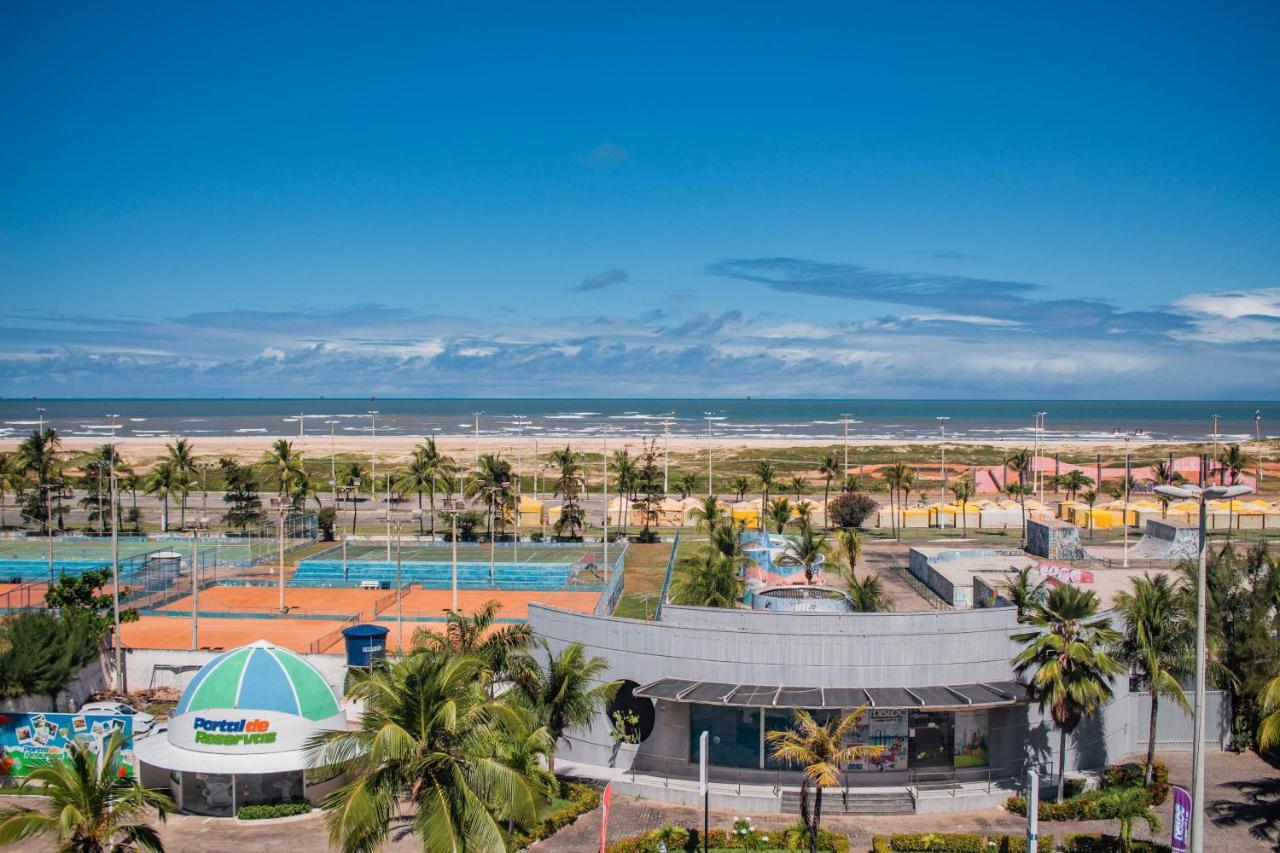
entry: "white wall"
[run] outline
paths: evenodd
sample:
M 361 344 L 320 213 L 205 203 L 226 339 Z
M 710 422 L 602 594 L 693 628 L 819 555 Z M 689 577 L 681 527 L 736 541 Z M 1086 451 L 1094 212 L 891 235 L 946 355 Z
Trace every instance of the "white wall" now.
M 127 649 L 125 657 L 127 687 L 131 690 L 165 687 L 185 688 L 199 668 L 223 652 L 179 650 Z M 346 656 L 338 654 L 305 654 L 300 656 L 316 668 L 338 695 L 342 695 L 346 669 Z M 184 667 L 194 667 L 187 671 L 176 674 L 165 670 L 156 670 L 157 665 Z

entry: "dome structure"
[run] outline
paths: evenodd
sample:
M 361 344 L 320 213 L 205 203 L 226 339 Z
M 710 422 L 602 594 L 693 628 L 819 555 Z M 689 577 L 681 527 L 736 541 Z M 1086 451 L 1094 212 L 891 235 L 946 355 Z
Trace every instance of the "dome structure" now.
M 228 651 L 215 658 L 203 667 L 184 690 L 174 715 L 210 710 L 238 710 L 267 711 L 293 715 L 315 721 L 325 720 L 338 714 L 340 709 L 336 697 L 320 672 L 293 651 L 260 640 L 249 645 Z

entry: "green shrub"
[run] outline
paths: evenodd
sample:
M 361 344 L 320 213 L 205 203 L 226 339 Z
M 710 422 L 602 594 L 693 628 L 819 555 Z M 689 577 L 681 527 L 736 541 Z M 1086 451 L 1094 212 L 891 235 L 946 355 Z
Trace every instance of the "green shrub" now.
M 312 804 L 305 800 L 296 800 L 292 801 L 245 805 L 240 807 L 236 813 L 236 817 L 241 820 L 256 820 L 271 819 L 306 814 L 312 811 Z
M 1050 802 L 1041 800 L 1039 804 L 1039 819 L 1045 821 L 1100 820 L 1116 819 L 1116 815 L 1109 796 L 1112 789 L 1086 792 L 1061 802 Z M 1006 800 L 1005 807 L 1010 813 L 1025 816 L 1027 812 L 1026 800 L 1018 796 L 1013 796 Z M 1148 801 L 1152 802 L 1148 793 Z
M 707 847 L 714 849 L 753 850 L 767 849 L 808 850 L 808 836 L 801 822 L 780 830 L 750 829 L 740 820 L 733 830 L 711 829 L 706 835 Z M 702 850 L 703 842 L 702 832 L 698 829 L 669 825 L 642 835 L 619 840 L 607 846 L 607 853 L 657 853 L 659 843 L 663 842 L 670 853 L 681 851 L 692 853 Z M 849 843 L 845 836 L 821 828 L 818 835 L 818 849 L 827 853 L 849 853 Z
M 531 827 L 517 830 L 510 839 L 514 849 L 521 849 L 536 841 L 544 839 L 572 823 L 581 815 L 597 808 L 600 803 L 600 794 L 595 788 L 584 784 L 560 781 L 560 797 L 569 803 L 553 811 Z
M 1068 834 L 1063 837 L 1063 850 L 1067 853 L 1120 853 L 1124 849 L 1118 836 L 1095 834 Z M 1153 842 L 1134 840 L 1131 848 L 1134 853 L 1170 853 L 1170 846 Z
M 901 833 L 890 836 L 874 836 L 872 840 L 872 853 L 968 853 L 972 851 L 984 851 L 988 853 L 1026 853 L 1026 840 L 1021 836 L 995 835 L 985 837 L 973 834 L 925 833 Z M 1050 835 L 1039 837 L 1037 844 L 1037 853 L 1052 853 L 1055 839 Z
M 1126 763 L 1108 767 L 1104 773 L 1102 783 L 1103 789 L 1119 787 L 1142 786 L 1145 780 L 1145 765 L 1141 763 Z M 1151 787 L 1151 803 L 1156 806 L 1161 805 L 1166 801 L 1170 790 L 1168 766 L 1163 762 L 1158 760 L 1154 762 L 1153 783 Z

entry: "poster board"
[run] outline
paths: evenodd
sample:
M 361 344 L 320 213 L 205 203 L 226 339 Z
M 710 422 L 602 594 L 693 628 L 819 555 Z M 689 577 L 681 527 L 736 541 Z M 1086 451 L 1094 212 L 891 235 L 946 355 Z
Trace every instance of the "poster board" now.
M 95 753 L 99 752 L 115 731 L 123 731 L 124 740 L 120 754 L 120 770 L 127 776 L 133 776 L 137 767 L 133 751 L 132 719 L 126 716 L 99 714 L 75 714 L 44 712 L 25 713 L 0 711 L 0 776 L 19 778 L 26 776 L 34 768 L 65 757 L 72 743 L 78 741 L 88 743 Z

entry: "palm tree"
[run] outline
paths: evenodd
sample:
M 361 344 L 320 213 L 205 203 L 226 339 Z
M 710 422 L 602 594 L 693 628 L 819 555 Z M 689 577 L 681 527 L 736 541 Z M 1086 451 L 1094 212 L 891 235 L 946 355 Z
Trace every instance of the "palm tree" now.
M 57 850 L 66 853 L 120 853 L 137 850 L 163 853 L 164 848 L 157 832 L 146 820 L 147 810 L 154 809 L 161 823 L 174 803 L 164 794 L 143 788 L 135 777 L 120 774 L 123 736 L 115 732 L 97 755 L 86 741 L 75 740 L 68 748 L 63 761 L 55 761 L 32 769 L 23 781 L 20 789 L 37 788 L 43 800 L 38 809 L 16 806 L 0 812 L 0 845 L 8 845 L 36 837 L 52 837 Z
M 797 503 L 801 500 L 801 493 L 808 487 L 808 481 L 802 476 L 797 475 L 790 478 L 787 482 L 788 489 L 795 493 L 795 499 Z
M 615 473 L 615 482 L 617 486 L 619 505 L 618 528 L 624 528 L 629 518 L 627 507 L 628 496 L 634 488 L 638 475 L 636 460 L 629 456 L 629 451 L 624 448 L 615 452 L 612 461 L 608 463 L 608 468 Z
M 827 452 L 821 461 L 818 470 L 824 481 L 824 518 L 828 509 L 830 486 L 835 478 L 842 475 L 842 466 L 840 458 L 835 451 L 831 450 Z M 830 527 L 829 519 L 826 526 Z
M 796 505 L 791 509 L 795 519 L 800 529 L 806 529 L 812 527 L 812 512 L 813 504 L 807 501 Z
M 543 640 L 542 647 L 547 663 L 527 687 L 522 687 L 522 691 L 534 710 L 535 717 L 555 744 L 562 742 L 569 743 L 566 732 L 573 728 L 583 728 L 589 725 L 597 714 L 603 713 L 604 709 L 616 692 L 620 682 L 600 682 L 600 678 L 608 669 L 608 662 L 602 657 L 587 657 L 585 647 L 579 642 L 570 643 L 557 655 L 553 654 L 549 645 Z M 550 772 L 554 774 L 554 750 L 547 755 Z
M 1247 461 L 1240 445 L 1234 443 L 1221 449 L 1218 460 L 1221 466 L 1221 473 L 1230 476 L 1230 486 L 1238 483 L 1240 474 L 1247 466 Z M 1227 502 L 1229 513 L 1228 536 L 1230 537 L 1234 528 L 1234 498 L 1229 498 Z
M 491 600 L 470 615 L 450 610 L 447 615 L 444 634 L 429 628 L 420 628 L 414 633 L 413 642 L 415 650 L 430 650 L 437 654 L 459 654 L 479 657 L 489 669 L 493 681 L 512 681 L 518 683 L 529 678 L 534 662 L 527 653 L 533 642 L 533 633 L 528 623 L 520 622 L 494 627 L 501 603 Z
M 689 512 L 694 519 L 698 528 L 707 530 L 708 534 L 714 534 L 717 528 L 727 520 L 726 514 L 719 501 L 718 496 L 712 495 L 701 499 L 699 505 Z
M 1156 485 L 1178 485 L 1185 482 L 1185 478 L 1175 470 L 1170 460 L 1158 460 L 1153 467 L 1153 478 Z M 1167 516 L 1167 510 L 1170 498 L 1157 492 L 1156 496 L 1160 501 L 1162 509 L 1162 518 Z
M 861 557 L 863 544 L 862 536 L 860 532 L 852 528 L 840 530 L 836 536 L 836 544 L 840 555 L 844 560 L 850 572 L 854 570 Z
M 262 463 L 276 484 L 277 496 L 282 497 L 289 493 L 291 485 L 296 478 L 305 475 L 301 452 L 295 452 L 291 442 L 278 438 L 263 456 Z
M 687 499 L 699 486 L 699 476 L 691 472 L 686 472 L 675 477 L 673 484 L 683 500 Z
M 878 574 L 873 572 L 868 572 L 863 578 L 859 579 L 854 572 L 850 571 L 846 578 L 847 591 L 851 604 L 856 612 L 885 612 L 894 610 L 892 600 L 885 590 Z
M 168 532 L 168 508 L 170 494 L 175 490 L 176 474 L 169 459 L 163 459 L 155 464 L 147 476 L 143 490 L 148 494 L 158 495 L 162 500 L 162 511 L 161 516 L 162 532 Z
M 883 468 L 883 476 L 889 489 L 891 516 L 891 525 L 895 540 L 897 537 L 898 513 L 895 509 L 895 498 L 906 485 L 907 488 L 913 479 L 913 473 L 909 467 L 903 463 L 897 463 Z M 901 502 L 899 499 L 899 510 Z
M 741 595 L 741 582 L 738 576 L 737 561 L 712 545 L 707 547 L 703 560 L 700 565 L 696 562 L 684 566 L 672 581 L 671 600 L 677 604 L 696 607 L 736 608 Z
M 865 704 L 843 716 L 834 716 L 824 724 L 818 724 L 806 710 L 793 709 L 791 729 L 766 732 L 773 759 L 785 764 L 802 768 L 804 775 L 801 790 L 801 816 L 808 831 L 810 853 L 817 853 L 817 840 L 821 819 L 823 789 L 838 786 L 843 766 L 853 761 L 875 757 L 883 751 L 883 747 L 848 742 L 866 710 Z M 813 810 L 808 809 L 808 792 L 813 791 Z
M 776 533 L 782 534 L 786 525 L 790 522 L 792 514 L 792 507 L 790 501 L 785 497 L 780 497 L 771 501 L 769 505 L 769 512 L 768 516 L 775 528 Z
M 997 586 L 997 593 L 1016 608 L 1016 621 L 1020 624 L 1026 622 L 1029 614 L 1033 611 L 1044 594 L 1045 586 L 1044 581 L 1034 581 L 1031 574 L 1032 570 L 1030 566 L 1025 566 L 1012 577 L 1000 582 Z
M 771 490 L 776 474 L 776 470 L 773 464 L 766 459 L 753 465 L 753 471 L 756 477 L 760 480 L 762 487 L 760 516 L 762 529 L 766 515 L 766 506 L 768 502 Z
M 27 513 L 42 521 L 42 532 L 47 533 L 53 522 L 49 496 L 60 471 L 61 461 L 61 440 L 55 429 L 46 428 L 42 431 L 36 430 L 19 444 L 16 453 L 16 464 L 21 471 L 31 476 L 35 483 L 37 490 L 34 512 Z
M 1089 508 L 1088 523 L 1090 541 L 1093 541 L 1093 532 L 1094 528 L 1093 519 L 1093 512 L 1098 496 L 1097 490 L 1092 489 L 1087 489 L 1081 493 L 1080 497 L 1086 504 Z
M 956 500 L 962 520 L 963 536 L 967 539 L 967 508 L 968 502 L 973 496 L 975 492 L 975 483 L 970 479 L 961 479 L 951 486 L 951 490 Z
M 0 529 L 6 528 L 5 503 L 6 492 L 12 491 L 17 495 L 24 484 L 23 473 L 15 453 L 0 453 Z
M 175 442 L 166 446 L 166 460 L 173 472 L 170 490 L 180 495 L 180 528 L 185 528 L 185 513 L 188 495 L 197 473 L 197 469 L 191 442 L 185 438 L 180 438 Z
M 731 488 L 736 492 L 738 502 L 745 500 L 745 495 L 750 487 L 750 480 L 743 476 L 736 476 L 730 482 Z
M 423 521 L 421 514 L 423 507 L 422 497 L 424 489 L 428 492 L 431 521 L 430 532 L 433 537 L 435 533 L 435 494 L 437 482 L 443 469 L 452 466 L 452 460 L 440 454 L 432 436 L 413 450 L 409 466 L 401 471 L 395 481 L 398 492 L 402 496 L 411 492 L 416 492 L 419 512 L 419 532 L 423 533 Z
M 1005 491 L 1012 496 L 1016 496 L 1020 504 L 1022 545 L 1026 545 L 1026 520 L 1025 497 L 1033 492 L 1026 484 L 1027 475 L 1032 471 L 1035 460 L 1027 448 L 1022 448 L 1010 454 L 1008 461 L 1010 467 L 1018 476 L 1018 484 L 1006 484 Z
M 1257 735 L 1258 749 L 1262 752 L 1280 745 L 1280 675 L 1266 683 L 1259 695 L 1258 701 L 1261 712 L 1266 715 L 1260 722 Z
M 578 501 L 586 486 L 585 477 L 580 454 L 572 450 L 566 445 L 565 449 L 553 451 L 550 455 L 551 463 L 559 469 L 559 477 L 554 487 L 554 494 L 562 499 L 561 510 L 554 527 L 557 536 L 562 538 L 567 528 L 570 538 L 576 538 L 583 525 L 585 514 Z
M 1112 628 L 1110 618 L 1098 616 L 1098 600 L 1094 593 L 1068 584 L 1056 587 L 1050 591 L 1045 601 L 1034 608 L 1026 621 L 1032 630 L 1011 635 L 1011 639 L 1026 645 L 1012 660 L 1016 674 L 1021 676 L 1034 668 L 1029 687 L 1042 712 L 1047 708 L 1060 732 L 1058 779 L 1058 801 L 1063 800 L 1066 738 L 1084 718 L 1094 716 L 1113 695 L 1111 679 L 1123 672 L 1123 667 L 1107 653 L 1121 640 L 1121 634 Z
M 512 498 L 512 472 L 510 463 L 502 459 L 500 454 L 484 454 L 480 456 L 478 469 L 465 484 L 465 492 L 468 497 L 483 499 L 486 506 L 488 531 L 491 538 L 497 529 L 502 527 Z
M 1074 501 L 1078 494 L 1083 489 L 1088 488 L 1094 485 L 1093 479 L 1084 474 L 1078 470 L 1071 470 L 1059 477 L 1059 485 L 1067 494 L 1070 499 Z
M 1113 609 L 1125 622 L 1123 638 L 1115 651 L 1116 658 L 1129 666 L 1150 693 L 1149 741 L 1146 760 L 1145 785 L 1152 785 L 1157 719 L 1160 696 L 1168 697 L 1189 714 L 1192 710 L 1177 678 L 1189 671 L 1194 660 L 1195 626 L 1186 606 L 1187 598 L 1164 573 L 1152 577 L 1145 572 L 1143 578 L 1130 578 L 1130 590 L 1120 592 L 1113 597 Z
M 1149 792 L 1143 788 L 1131 786 L 1108 788 L 1099 806 L 1119 821 L 1121 849 L 1125 853 L 1132 851 L 1132 830 L 1134 821 L 1141 819 L 1147 823 L 1149 831 L 1153 834 L 1159 830 L 1159 819 L 1152 809 Z
M 351 528 L 353 535 L 356 531 L 358 512 L 359 490 L 358 486 L 363 477 L 363 469 L 359 462 L 351 462 L 346 466 L 346 470 L 341 478 L 352 505 L 352 515 Z
M 807 584 L 813 584 L 816 571 L 816 567 L 824 561 L 830 550 L 825 535 L 817 535 L 810 529 L 801 530 L 800 535 L 789 540 L 778 559 L 780 564 L 798 566 L 802 567 Z
M 329 795 L 323 804 L 330 843 L 350 853 L 377 850 L 401 828 L 417 833 L 423 850 L 506 852 L 506 842 L 499 820 L 529 825 L 536 817 L 539 781 L 535 782 L 503 761 L 504 747 L 531 730 L 531 713 L 519 706 L 510 692 L 495 698 L 486 687 L 490 677 L 485 662 L 477 656 L 421 652 L 373 671 L 351 670 L 348 694 L 366 706 L 356 730 L 323 732 L 308 742 L 308 763 L 313 767 L 351 770 L 354 779 Z M 406 805 L 413 814 L 400 817 Z

